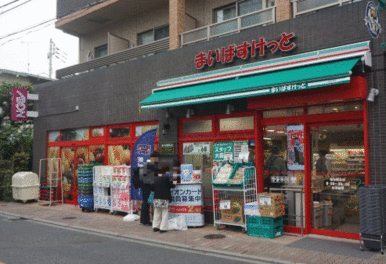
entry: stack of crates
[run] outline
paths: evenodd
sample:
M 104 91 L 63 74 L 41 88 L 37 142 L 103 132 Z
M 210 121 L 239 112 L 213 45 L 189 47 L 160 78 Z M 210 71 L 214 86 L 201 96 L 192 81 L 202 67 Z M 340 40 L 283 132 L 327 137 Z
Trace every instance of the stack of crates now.
M 254 216 L 247 216 L 247 234 L 251 236 L 256 236 L 266 238 L 275 238 L 283 235 L 283 216 L 282 216 L 275 218 L 264 217 Z
M 93 195 L 93 164 L 86 164 L 78 166 L 77 174 L 78 178 L 78 199 L 79 207 L 83 209 L 83 208 L 88 209 L 92 209 L 94 204 Z

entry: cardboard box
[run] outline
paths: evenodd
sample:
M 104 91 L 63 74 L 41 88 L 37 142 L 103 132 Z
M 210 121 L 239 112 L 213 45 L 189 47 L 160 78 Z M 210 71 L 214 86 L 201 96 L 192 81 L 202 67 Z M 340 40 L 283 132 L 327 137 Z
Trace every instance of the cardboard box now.
M 258 195 L 258 199 L 260 207 L 261 206 L 272 206 L 272 205 L 277 203 L 284 202 L 284 194 L 280 193 L 269 193 L 265 192 Z
M 264 209 L 260 208 L 260 216 L 263 217 L 276 218 L 285 215 L 285 210 L 284 208 L 276 209 Z
M 244 215 L 239 215 L 231 214 L 221 213 L 221 220 L 225 222 L 238 223 L 244 223 L 244 217 L 245 219 Z
M 221 212 L 223 214 L 242 215 L 244 215 L 244 203 L 243 198 L 237 197 L 233 197 L 228 199 L 222 199 L 225 200 L 230 200 L 231 209 L 222 209 Z

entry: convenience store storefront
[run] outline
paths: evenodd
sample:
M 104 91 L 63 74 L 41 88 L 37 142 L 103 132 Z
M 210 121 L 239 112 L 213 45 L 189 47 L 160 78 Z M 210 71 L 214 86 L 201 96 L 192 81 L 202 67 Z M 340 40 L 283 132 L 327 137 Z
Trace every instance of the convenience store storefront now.
M 211 195 L 211 174 L 213 166 L 229 154 L 234 158 L 237 153 L 217 153 L 216 146 L 227 145 L 237 148 L 249 148 L 250 155 L 254 155 L 257 175 L 258 193 L 271 190 L 286 192 L 286 231 L 295 233 L 316 234 L 359 239 L 358 187 L 369 183 L 367 108 L 367 79 L 359 74 L 358 68 L 371 67 L 369 41 L 344 46 L 250 64 L 162 81 L 158 83 L 151 96 L 141 102 L 142 109 L 168 108 L 172 113 L 173 107 L 188 106 L 188 116 L 178 119 L 178 133 L 179 155 L 184 163 L 192 163 L 195 169 L 202 170 L 203 187 L 205 200 L 205 209 L 210 210 L 213 205 Z M 204 103 L 215 103 L 229 99 L 228 114 L 201 115 L 189 117 L 193 108 L 205 107 Z M 320 210 L 313 209 L 323 205 L 324 201 L 332 202 L 330 223 L 324 223 Z M 269 169 L 267 162 L 272 154 L 285 162 L 285 168 L 280 171 Z M 236 103 L 239 98 L 247 98 L 247 111 L 231 114 L 232 102 Z M 303 210 L 304 218 L 300 217 Z M 274 147 L 277 151 L 272 153 Z

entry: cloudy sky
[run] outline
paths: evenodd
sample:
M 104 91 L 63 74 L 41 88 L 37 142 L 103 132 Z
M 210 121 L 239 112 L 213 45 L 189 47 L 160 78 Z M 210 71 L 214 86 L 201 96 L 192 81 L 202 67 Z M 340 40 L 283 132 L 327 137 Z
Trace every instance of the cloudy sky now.
M 54 23 L 56 16 L 56 0 L 0 0 L 0 69 L 4 69 L 35 74 L 49 77 L 49 61 L 47 57 L 51 38 L 57 47 L 61 52 L 66 54 L 67 59 L 53 57 L 53 77 L 55 77 L 55 71 L 78 63 L 78 39 L 59 30 L 55 29 Z M 39 24 L 43 24 L 37 27 L 33 27 Z

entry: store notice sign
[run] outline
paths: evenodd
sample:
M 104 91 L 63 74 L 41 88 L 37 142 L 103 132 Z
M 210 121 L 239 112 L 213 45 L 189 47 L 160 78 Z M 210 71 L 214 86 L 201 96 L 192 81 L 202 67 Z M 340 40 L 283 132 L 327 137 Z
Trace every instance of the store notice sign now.
M 201 143 L 183 143 L 183 155 L 210 155 L 210 143 L 203 143 L 199 142 Z
M 160 149 L 160 154 L 163 155 L 174 155 L 174 143 L 163 143 L 165 144 L 161 144 Z
M 248 153 L 248 141 L 238 141 L 234 142 L 230 141 L 232 142 L 218 142 L 213 144 L 213 160 L 216 161 L 228 161 L 226 160 L 233 161 L 240 161 L 240 157 L 243 156 L 242 153 Z
M 288 170 L 304 170 L 304 126 L 300 124 L 301 125 L 288 125 L 287 128 L 287 149 L 288 153 L 287 158 L 288 164 L 287 162 Z
M 200 184 L 180 184 L 171 190 L 172 201 L 169 205 L 169 218 L 173 218 L 182 215 L 185 217 L 188 226 L 204 226 L 203 202 L 202 187 Z
M 221 200 L 220 203 L 220 210 L 226 210 L 231 209 L 231 201 L 229 200 Z
M 271 206 L 272 204 L 272 197 L 270 196 L 259 196 L 259 205 L 262 206 Z

